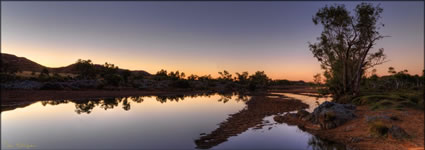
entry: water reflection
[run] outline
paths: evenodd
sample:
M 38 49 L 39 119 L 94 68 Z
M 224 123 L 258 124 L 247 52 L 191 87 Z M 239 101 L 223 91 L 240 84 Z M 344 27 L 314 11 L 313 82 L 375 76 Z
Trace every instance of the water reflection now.
M 264 117 L 277 114 L 306 108 L 308 105 L 301 104 L 297 101 L 288 99 L 284 100 L 277 98 L 267 98 L 264 96 L 253 96 L 247 103 L 246 108 L 242 110 L 235 114 L 232 114 L 226 121 L 222 122 L 218 128 L 210 133 L 205 135 L 194 141 L 197 147 L 204 149 L 211 148 L 220 144 L 226 141 L 230 137 L 235 136 L 244 132 L 251 128 L 261 124 Z
M 68 100 L 45 100 L 41 101 L 43 106 L 50 105 L 54 105 L 65 104 L 70 102 L 75 104 L 75 112 L 78 114 L 90 114 L 93 109 L 97 107 L 101 108 L 105 110 L 113 109 L 120 105 L 123 107 L 121 108 L 128 112 L 131 108 L 131 102 L 138 103 L 142 103 L 144 97 L 152 97 L 150 96 L 130 96 L 128 97 L 112 97 L 106 98 L 90 99 Z M 159 103 L 176 102 L 182 101 L 186 98 L 195 98 L 201 96 L 209 97 L 218 93 L 198 93 L 196 94 L 187 94 L 189 95 L 179 94 L 161 95 L 155 96 L 156 101 L 161 102 Z M 239 93 L 219 93 L 220 97 L 217 101 L 219 102 L 226 103 L 233 98 L 231 97 L 236 95 L 235 102 L 246 102 L 250 99 L 248 95 L 243 95 Z
M 152 96 L 137 96 L 106 98 L 100 98 L 72 100 L 47 100 L 36 103 L 34 107 L 29 106 L 22 109 L 2 113 L 2 117 L 6 119 L 1 137 L 11 141 L 25 142 L 37 144 L 42 148 L 58 149 L 71 147 L 68 141 L 81 145 L 75 149 L 99 148 L 95 146 L 102 145 L 106 148 L 143 148 L 150 149 L 154 148 L 171 149 L 175 148 L 184 149 L 207 149 L 211 148 L 218 149 L 251 149 L 266 148 L 275 149 L 279 148 L 288 149 L 342 149 L 341 145 L 319 139 L 303 131 L 300 127 L 276 123 L 271 118 L 275 115 L 290 111 L 307 108 L 309 105 L 302 104 L 283 95 L 272 95 L 250 96 L 239 93 L 204 93 L 200 94 L 176 94 Z M 44 132 L 55 128 L 55 132 L 48 136 Z M 111 141 L 122 138 L 127 140 L 116 143 Z M 13 119 L 17 116 L 22 116 L 18 121 Z M 59 137 L 64 138 L 59 140 L 52 137 Z M 305 103 L 312 99 L 304 99 Z M 108 111 L 113 109 L 121 111 Z M 40 136 L 44 139 L 38 141 Z M 167 140 L 167 145 L 162 144 Z M 39 108 L 45 108 L 46 112 Z M 55 140 L 57 144 L 50 142 Z M 209 102 L 203 101 L 205 98 Z
M 185 95 L 171 95 L 131 97 L 100 98 L 73 100 L 50 100 L 40 101 L 23 108 L 6 111 L 1 114 L 2 122 L 2 139 L 10 143 L 25 143 L 37 145 L 39 149 L 145 149 L 194 149 L 193 139 L 197 139 L 200 133 L 212 131 L 216 128 L 216 124 L 226 119 L 229 114 L 233 114 L 242 109 L 246 106 L 243 101 L 249 101 L 249 96 L 231 96 L 227 102 L 223 105 L 223 98 L 228 98 L 231 94 L 221 95 L 213 94 Z M 6 146 L 2 145 L 3 150 Z M 163 144 L 165 140 L 167 144 Z
M 302 93 L 298 94 L 290 93 L 272 93 L 275 94 L 280 95 L 292 98 L 299 100 L 308 105 L 309 105 L 308 109 L 306 109 L 306 111 L 311 112 L 313 112 L 315 108 L 319 106 L 322 103 L 326 101 L 331 101 L 332 98 L 329 96 L 321 96 L 317 94 L 311 93 Z
M 224 148 L 225 149 L 241 148 L 246 149 L 252 149 L 252 146 L 241 147 L 240 143 L 233 141 L 228 141 L 230 138 L 241 137 L 249 139 L 253 137 L 261 137 L 265 135 L 259 135 L 254 131 L 259 130 L 264 133 L 263 127 L 267 130 L 273 130 L 272 132 L 266 131 L 270 133 L 277 131 L 273 129 L 277 123 L 271 118 L 275 115 L 296 110 L 304 109 L 308 108 L 313 110 L 315 108 L 322 102 L 329 99 L 308 96 L 304 95 L 290 94 L 286 93 L 285 95 L 276 95 L 272 94 L 268 96 L 253 96 L 251 100 L 247 104 L 246 108 L 235 114 L 233 114 L 225 121 L 219 124 L 219 127 L 215 130 L 208 134 L 201 134 L 202 136 L 194 141 L 197 149 L 208 149 L 218 147 L 218 149 Z M 312 135 L 307 134 L 311 137 L 307 141 L 308 146 L 307 149 L 319 150 L 338 149 L 345 149 L 344 145 L 325 140 L 320 139 Z M 280 148 L 284 147 L 288 148 L 289 144 L 281 147 L 276 143 L 272 143 L 268 146 L 265 141 L 264 143 L 256 143 L 256 146 L 260 146 L 257 148 L 264 148 L 269 147 L 273 149 L 280 147 Z M 288 97 L 296 97 L 300 100 L 307 103 L 309 105 L 299 105 Z M 296 126 L 298 130 L 307 133 L 302 126 Z M 245 145 L 251 145 L 249 143 L 256 140 L 248 140 L 242 143 Z M 283 135 L 276 135 L 270 138 L 281 138 Z M 290 148 L 294 148 L 299 149 L 300 145 L 299 144 Z M 254 134 L 251 136 L 243 137 L 248 134 Z M 295 126 L 293 125 L 283 125 L 286 126 Z M 238 143 L 236 144 L 227 144 L 230 143 Z M 280 133 L 284 135 L 288 133 Z M 316 106 L 311 104 L 316 103 Z M 271 139 L 268 137 L 264 139 Z M 222 146 L 223 142 L 225 146 Z M 285 101 L 278 101 L 283 100 Z

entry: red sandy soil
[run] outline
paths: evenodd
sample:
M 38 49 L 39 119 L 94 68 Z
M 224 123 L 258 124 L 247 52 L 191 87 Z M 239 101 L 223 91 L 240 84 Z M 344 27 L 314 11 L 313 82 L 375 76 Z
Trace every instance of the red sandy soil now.
M 372 111 L 365 106 L 357 107 L 356 113 L 357 117 L 336 128 L 327 130 L 320 130 L 320 127 L 311 123 L 302 121 L 296 118 L 279 117 L 275 117 L 276 122 L 284 122 L 293 125 L 297 125 L 304 130 L 321 138 L 345 144 L 345 145 L 359 149 L 393 150 L 424 149 L 424 111 L 412 109 L 409 109 L 405 111 L 391 110 Z M 373 116 L 380 114 L 385 114 L 389 116 L 395 116 L 401 120 L 391 122 L 391 124 L 400 126 L 412 137 L 409 139 L 398 140 L 390 136 L 386 138 L 381 138 L 371 137 L 368 130 L 369 128 L 365 118 L 368 116 Z M 353 138 L 361 139 L 357 142 L 352 142 Z

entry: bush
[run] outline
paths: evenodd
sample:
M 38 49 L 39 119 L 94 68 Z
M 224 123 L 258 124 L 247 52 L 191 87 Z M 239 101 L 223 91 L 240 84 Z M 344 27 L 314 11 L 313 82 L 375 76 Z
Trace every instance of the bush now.
M 177 80 L 173 81 L 170 85 L 171 87 L 178 88 L 189 88 L 191 87 L 189 83 L 189 81 L 185 80 Z
M 386 137 L 388 133 L 389 129 L 385 124 L 384 122 L 380 121 L 376 121 L 369 123 L 369 134 L 370 132 L 371 136 L 378 137 Z
M 57 83 L 53 83 L 49 82 L 47 83 L 46 83 L 39 89 L 44 90 L 63 90 L 64 88 L 61 84 Z
M 123 81 L 122 77 L 116 74 L 108 74 L 104 76 L 104 80 L 105 79 L 107 85 L 119 86 L 117 85 L 119 85 L 121 81 Z
M 0 73 L 0 79 L 2 83 L 13 81 L 21 79 L 17 76 L 12 74 L 3 73 Z
M 250 76 L 249 77 L 249 82 L 248 89 L 250 90 L 254 90 L 266 88 L 269 84 L 270 80 L 264 72 L 265 71 L 257 71 L 256 73 Z

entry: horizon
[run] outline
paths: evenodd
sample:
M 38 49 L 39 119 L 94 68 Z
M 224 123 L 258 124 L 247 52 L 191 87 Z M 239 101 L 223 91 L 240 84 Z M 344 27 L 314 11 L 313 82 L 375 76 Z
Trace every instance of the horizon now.
M 74 63 L 79 59 L 91 59 L 95 64 L 112 63 L 124 69 L 137 70 L 143 70 L 153 74 L 162 69 L 173 71 L 179 70 L 187 75 L 194 74 L 201 76 L 210 74 L 214 77 L 218 76 L 217 72 L 226 70 L 231 73 L 247 71 L 251 74 L 257 71 L 264 71 L 271 79 L 285 79 L 295 81 L 302 80 L 308 82 L 312 81 L 314 74 L 323 72 L 318 61 L 313 56 L 308 48 L 307 42 L 315 42 L 323 27 L 314 25 L 311 18 L 319 8 L 332 4 L 345 4 L 350 11 L 358 2 L 221 2 L 38 2 L 2 2 L 2 53 L 7 53 L 26 58 L 47 67 L 63 67 Z M 384 10 L 381 21 L 386 25 L 380 30 L 382 34 L 392 36 L 379 41 L 374 49 L 382 48 L 390 61 L 376 67 L 379 76 L 386 75 L 389 66 L 393 67 L 398 71 L 406 69 L 412 74 L 421 75 L 423 70 L 424 13 L 423 2 L 379 2 Z

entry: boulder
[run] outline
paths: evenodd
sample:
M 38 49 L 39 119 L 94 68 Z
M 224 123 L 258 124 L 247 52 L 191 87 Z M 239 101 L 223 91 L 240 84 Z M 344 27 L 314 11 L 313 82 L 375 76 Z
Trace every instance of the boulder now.
M 410 137 L 405 131 L 405 130 L 400 127 L 396 125 L 392 125 L 392 126 L 389 131 L 392 137 L 396 138 L 397 139 L 409 138 Z
M 330 129 L 335 128 L 354 118 L 355 116 L 355 106 L 351 104 L 342 104 L 331 102 L 324 102 L 316 108 L 315 108 L 313 112 L 310 120 L 315 124 L 319 124 L 322 129 Z

